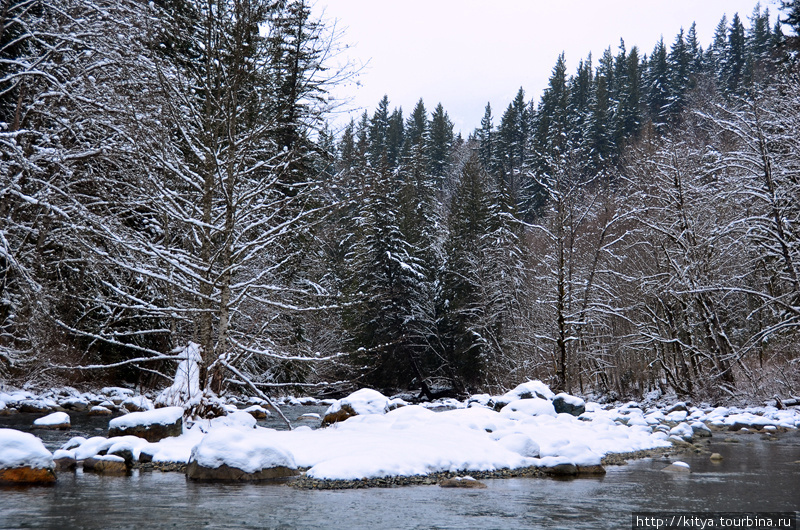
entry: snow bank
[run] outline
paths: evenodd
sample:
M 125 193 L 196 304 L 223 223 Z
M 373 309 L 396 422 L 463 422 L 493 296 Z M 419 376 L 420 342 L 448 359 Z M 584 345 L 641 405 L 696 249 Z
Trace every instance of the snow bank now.
M 27 466 L 32 468 L 49 469 L 54 467 L 53 456 L 44 446 L 39 438 L 31 434 L 12 429 L 1 428 L 0 433 L 0 469 L 14 468 Z

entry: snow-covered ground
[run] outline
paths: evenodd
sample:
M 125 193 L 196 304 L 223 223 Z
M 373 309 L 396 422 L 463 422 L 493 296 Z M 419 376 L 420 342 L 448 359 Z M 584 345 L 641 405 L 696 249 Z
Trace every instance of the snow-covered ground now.
M 346 404 L 359 414 L 325 428 L 315 430 L 305 426 L 289 431 L 278 431 L 257 426 L 255 418 L 241 409 L 221 418 L 189 422 L 182 435 L 151 443 L 132 436 L 70 440 L 56 455 L 80 460 L 105 451 L 111 454 L 126 448 L 137 458 L 146 452 L 154 461 L 188 463 L 192 458 L 205 464 L 223 464 L 251 471 L 280 461 L 306 469 L 311 478 L 348 480 L 462 471 L 489 471 L 533 466 L 547 467 L 559 464 L 596 465 L 608 453 L 625 453 L 662 447 L 710 435 L 712 430 L 746 429 L 770 431 L 799 428 L 800 410 L 769 407 L 729 408 L 696 407 L 677 404 L 671 407 L 644 406 L 633 402 L 611 407 L 566 396 L 573 405 L 586 405 L 581 415 L 557 414 L 552 404 L 555 396 L 545 384 L 533 380 L 501 396 L 478 395 L 464 402 L 452 400 L 422 407 L 390 399 L 373 390 L 363 389 L 345 399 L 330 403 L 329 412 L 338 411 Z M 50 398 L 24 393 L 0 394 L 0 403 L 13 407 L 20 401 L 42 401 Z M 177 413 L 172 409 L 157 409 L 153 412 L 132 414 L 113 421 L 128 424 L 138 419 Z M 310 404 L 310 400 L 289 399 L 285 403 Z M 120 403 L 133 396 L 114 395 Z M 434 413 L 437 405 L 451 409 Z M 254 401 L 238 401 L 243 408 Z

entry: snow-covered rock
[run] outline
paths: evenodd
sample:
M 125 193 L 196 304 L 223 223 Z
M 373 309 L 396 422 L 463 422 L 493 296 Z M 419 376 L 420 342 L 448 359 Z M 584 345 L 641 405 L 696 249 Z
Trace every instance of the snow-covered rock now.
M 31 434 L 12 429 L 0 429 L 0 484 L 54 483 L 55 479 L 53 455 L 44 446 L 39 438 Z
M 152 410 L 154 409 L 154 405 L 152 401 L 145 396 L 141 395 L 137 395 L 135 396 L 127 397 L 120 403 L 124 408 L 131 412 L 142 412 Z
M 112 419 L 109 423 L 109 437 L 128 435 L 138 436 L 151 442 L 155 442 L 167 437 L 178 436 L 182 433 L 182 420 L 184 411 L 183 407 L 166 407 L 148 411 L 131 413 Z
M 245 411 L 256 419 L 266 419 L 271 413 L 265 408 L 259 405 L 252 405 L 244 409 L 244 413 Z
M 71 424 L 69 415 L 64 412 L 56 412 L 40 418 L 36 419 L 33 423 L 35 427 L 50 429 L 69 429 Z
M 675 461 L 661 470 L 665 472 L 676 473 L 690 473 L 690 467 L 688 463 L 680 461 Z
M 532 399 L 536 398 L 546 400 L 552 400 L 555 396 L 548 386 L 540 381 L 536 380 L 532 380 L 521 384 L 503 395 L 491 397 L 485 405 L 498 411 L 513 401 L 525 399 Z
M 500 414 L 518 419 L 526 416 L 534 416 L 545 415 L 556 416 L 556 411 L 551 401 L 539 398 L 529 398 L 527 399 L 518 399 L 511 402 L 501 409 Z
M 291 453 L 279 443 L 269 430 L 258 433 L 246 433 L 241 430 L 229 427 L 220 427 L 207 434 L 199 444 L 192 449 L 186 477 L 195 480 L 234 481 L 252 481 L 276 479 L 297 475 L 297 466 Z
M 389 409 L 390 405 L 390 401 L 388 397 L 373 389 L 364 388 L 352 393 L 352 394 L 333 403 L 325 412 L 322 422 L 323 427 L 330 425 L 334 423 L 343 421 L 353 416 L 375 414 L 385 414 Z
M 564 393 L 559 393 L 553 398 L 552 403 L 554 408 L 557 413 L 566 413 L 577 417 L 584 413 L 586 409 L 584 400 L 575 396 Z
M 102 474 L 119 475 L 127 474 L 130 469 L 124 458 L 116 455 L 100 455 L 88 458 L 83 461 L 83 470 Z

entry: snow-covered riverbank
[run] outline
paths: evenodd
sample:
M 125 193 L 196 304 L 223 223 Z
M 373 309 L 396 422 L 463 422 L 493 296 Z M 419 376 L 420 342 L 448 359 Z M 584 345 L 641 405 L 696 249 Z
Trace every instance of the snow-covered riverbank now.
M 365 389 L 330 405 L 331 414 L 345 409 L 356 414 L 325 428 L 313 429 L 307 426 L 281 431 L 258 426 L 254 414 L 229 405 L 229 415 L 211 420 L 185 421 L 180 435 L 149 442 L 140 436 L 74 438 L 53 454 L 56 460 L 81 462 L 102 455 L 122 455 L 132 466 L 141 461 L 200 465 L 211 469 L 223 466 L 240 470 L 251 478 L 266 469 L 277 467 L 304 471 L 307 479 L 347 481 L 464 472 L 490 472 L 566 465 L 590 470 L 609 454 L 634 452 L 692 442 L 710 436 L 713 431 L 742 430 L 773 432 L 800 427 L 800 410 L 769 407 L 696 407 L 677 402 L 668 407 L 644 406 L 633 402 L 614 406 L 605 406 L 569 396 L 556 396 L 539 381 L 524 384 L 502 396 L 475 396 L 463 403 L 452 400 L 441 404 L 450 409 L 434 413 L 435 404 L 413 405 Z M 121 421 L 127 425 L 137 418 L 147 423 L 176 419 L 162 409 L 152 409 L 147 400 L 123 391 L 105 389 L 102 396 L 72 396 L 58 400 L 56 394 L 38 396 L 23 392 L 0 392 L 0 405 L 5 411 L 22 409 L 22 404 L 44 402 L 48 411 L 79 402 L 84 410 L 91 410 L 96 399 L 108 398 L 106 405 L 120 407 L 132 401 L 153 412 L 140 412 Z M 562 408 L 565 402 L 574 408 L 571 413 L 557 413 L 553 403 Z M 0 455 L 4 450 L 4 430 L 0 430 Z M 240 408 L 258 404 L 239 400 Z M 17 435 L 6 431 L 10 440 Z M 42 457 L 37 449 L 38 466 Z

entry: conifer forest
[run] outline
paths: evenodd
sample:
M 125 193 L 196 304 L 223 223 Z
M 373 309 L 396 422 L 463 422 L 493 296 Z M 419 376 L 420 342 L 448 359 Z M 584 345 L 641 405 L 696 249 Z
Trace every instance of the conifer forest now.
M 711 42 L 699 42 L 695 24 L 646 50 L 620 42 L 569 67 L 565 55 L 555 57 L 546 91 L 532 98 L 521 88 L 506 108 L 490 108 L 472 131 L 457 132 L 442 103 L 420 100 L 411 110 L 392 106 L 390 93 L 343 127 L 331 127 L 329 90 L 354 73 L 331 65 L 347 36 L 315 17 L 307 0 L 3 0 L 0 12 L 0 381 L 43 385 L 105 383 L 154 388 L 170 384 L 179 350 L 195 342 L 203 355 L 201 383 L 207 392 L 244 391 L 332 396 L 364 386 L 428 397 L 499 391 L 538 378 L 559 391 L 634 399 L 654 390 L 710 400 L 800 392 L 800 0 L 782 0 L 777 15 L 764 9 L 720 19 Z

